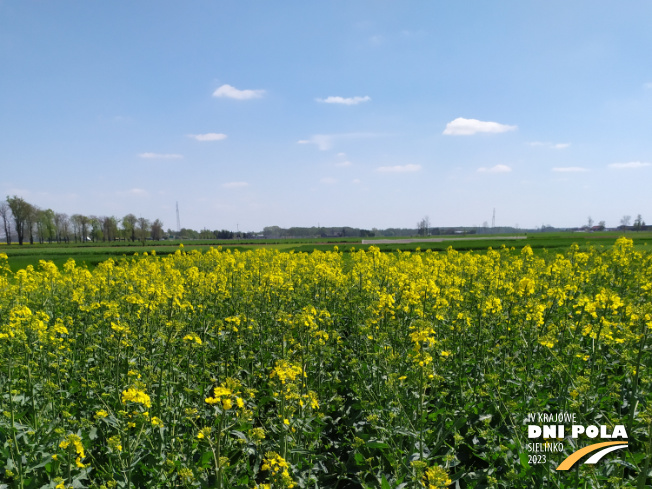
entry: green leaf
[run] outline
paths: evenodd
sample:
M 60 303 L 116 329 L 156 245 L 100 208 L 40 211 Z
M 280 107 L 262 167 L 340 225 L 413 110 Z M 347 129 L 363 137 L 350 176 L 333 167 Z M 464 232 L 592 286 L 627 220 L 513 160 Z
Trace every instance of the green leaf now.
M 389 448 L 389 446 L 387 443 L 375 441 L 370 441 L 366 443 L 369 448 L 381 448 L 379 449 Z
M 391 489 L 391 486 L 383 474 L 381 481 L 381 489 Z

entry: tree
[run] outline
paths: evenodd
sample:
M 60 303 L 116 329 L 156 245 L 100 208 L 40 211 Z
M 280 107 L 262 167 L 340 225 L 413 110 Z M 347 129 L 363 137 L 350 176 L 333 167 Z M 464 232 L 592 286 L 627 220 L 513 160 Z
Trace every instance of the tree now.
M 138 238 L 142 243 L 144 245 L 148 235 L 150 228 L 150 224 L 149 220 L 143 217 L 137 218 L 137 228 L 136 230 Z
M 28 218 L 32 212 L 32 206 L 20 197 L 15 195 L 12 197 L 7 197 L 7 201 L 14 219 L 15 229 L 18 237 L 19 245 L 23 245 L 25 228 Z
M 606 226 L 606 222 L 603 220 L 599 222 L 598 225 L 600 231 L 604 231 Z
M 54 212 L 52 209 L 42 210 L 36 209 L 36 226 L 38 234 L 39 243 L 43 243 L 46 239 L 50 244 L 56 236 L 56 231 L 54 221 Z
M 591 229 L 593 227 L 594 221 L 591 216 L 589 216 L 587 222 L 588 228 Z
M 69 243 L 69 232 L 70 222 L 67 214 L 63 213 L 54 213 L 54 222 L 56 230 L 56 236 L 57 242 L 65 241 Z
M 620 220 L 621 226 L 622 226 L 626 228 L 629 227 L 631 219 L 631 216 L 627 215 L 626 215 Z
M 422 220 L 417 223 L 418 233 L 419 235 L 423 235 L 424 236 L 428 235 L 428 230 L 430 226 L 430 221 L 428 216 L 425 216 Z
M 134 242 L 136 238 L 136 227 L 137 219 L 135 215 L 130 213 L 123 217 L 122 221 L 122 225 L 125 235 L 126 240 L 128 236 Z
M 34 228 L 38 226 L 38 224 L 40 209 L 37 207 L 30 204 L 27 204 L 29 207 L 27 214 L 25 226 L 26 226 L 26 230 L 29 236 L 30 244 L 34 244 Z
M 103 240 L 114 241 L 117 235 L 118 231 L 118 221 L 116 217 L 112 216 L 108 217 L 107 216 L 103 216 L 99 218 L 102 226 Z
M 641 214 L 638 214 L 633 226 L 635 230 L 639 231 L 642 230 L 645 225 L 645 223 L 642 218 Z
M 104 240 L 104 237 L 101 218 L 96 216 L 89 216 L 89 222 L 91 229 L 90 236 L 93 242 L 99 241 L 100 239 Z
M 153 240 L 158 241 L 163 237 L 163 222 L 159 219 L 157 219 L 152 223 L 151 228 L 151 236 Z
M 11 245 L 11 236 L 10 223 L 11 213 L 9 205 L 5 200 L 4 202 L 0 203 L 0 217 L 2 217 L 6 241 L 7 245 Z
M 77 242 L 79 238 L 80 240 L 81 238 L 81 217 L 83 217 L 79 214 L 74 214 L 70 217 L 70 221 L 72 225 L 74 237 L 75 242 Z
M 89 217 L 79 214 L 74 214 L 71 218 L 75 234 L 75 240 L 76 242 L 78 237 L 82 243 L 86 242 L 88 238 L 88 228 L 91 221 Z

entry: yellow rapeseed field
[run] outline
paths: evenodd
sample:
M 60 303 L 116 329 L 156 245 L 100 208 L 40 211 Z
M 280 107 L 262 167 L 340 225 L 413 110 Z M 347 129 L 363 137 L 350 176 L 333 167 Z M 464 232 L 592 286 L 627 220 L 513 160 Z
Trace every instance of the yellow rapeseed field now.
M 381 252 L 372 246 L 368 251 L 293 253 L 266 250 L 187 252 L 182 249 L 162 259 L 153 253 L 101 264 L 91 272 L 69 260 L 61 270 L 47 261 L 12 274 L 5 255 L 0 255 L 0 488 L 215 488 L 374 488 L 499 488 L 647 487 L 651 453 L 652 400 L 651 395 L 652 255 L 634 250 L 632 240 L 621 238 L 607 251 L 571 247 L 564 253 L 535 255 L 529 247 L 471 252 Z M 569 472 L 554 471 L 562 457 L 536 465 L 527 458 L 525 416 L 534 412 L 574 413 L 584 425 L 626 426 L 630 448 L 595 465 L 581 465 Z

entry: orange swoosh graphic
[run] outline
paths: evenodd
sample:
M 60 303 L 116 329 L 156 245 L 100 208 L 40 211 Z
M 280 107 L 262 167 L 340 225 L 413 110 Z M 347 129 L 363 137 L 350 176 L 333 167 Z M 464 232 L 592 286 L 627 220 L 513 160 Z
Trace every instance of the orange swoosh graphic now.
M 556 470 L 560 471 L 564 471 L 569 469 L 582 457 L 587 454 L 608 446 L 619 445 L 627 445 L 629 442 L 618 441 L 613 442 L 606 442 L 594 444 L 585 447 L 575 452 L 570 455 L 558 466 Z

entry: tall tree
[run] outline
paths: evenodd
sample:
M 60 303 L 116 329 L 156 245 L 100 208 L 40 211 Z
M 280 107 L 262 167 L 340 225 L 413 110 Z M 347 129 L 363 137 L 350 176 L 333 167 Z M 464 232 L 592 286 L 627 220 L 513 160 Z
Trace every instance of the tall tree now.
M 103 235 L 104 239 L 109 241 L 113 241 L 117 235 L 118 227 L 118 222 L 117 218 L 112 216 L 108 217 L 104 216 L 100 218 L 102 223 Z
M 67 235 L 68 227 L 68 218 L 67 214 L 63 213 L 55 213 L 53 220 L 55 226 L 56 238 L 57 242 L 61 242 L 61 241 L 66 239 Z M 66 231 L 64 234 L 64 227 Z
M 45 239 L 47 239 L 49 243 L 56 239 L 57 231 L 55 221 L 55 214 L 52 209 L 48 209 L 43 212 L 42 216 L 45 235 Z
M 7 246 L 11 244 L 11 232 L 10 225 L 11 213 L 9 205 L 6 201 L 0 202 L 0 217 L 2 217 L 4 230 L 6 239 Z
M 420 235 L 424 235 L 424 236 L 428 235 L 428 230 L 430 226 L 430 221 L 428 216 L 425 216 L 422 220 L 417 223 L 418 233 Z
M 89 224 L 91 228 L 90 235 L 93 242 L 99 241 L 100 239 L 104 239 L 102 228 L 101 218 L 96 216 L 89 216 Z
M 122 226 L 125 233 L 125 240 L 128 236 L 134 242 L 136 238 L 136 227 L 137 219 L 135 215 L 130 213 L 123 217 L 122 222 Z
M 76 242 L 81 239 L 81 235 L 82 221 L 83 216 L 80 214 L 74 214 L 70 217 L 70 221 L 72 225 L 74 237 L 74 241 Z
M 15 229 L 18 237 L 19 245 L 23 245 L 25 229 L 28 219 L 32 212 L 32 206 L 22 198 L 15 195 L 12 197 L 7 197 L 7 201 L 14 219 Z
M 137 232 L 138 238 L 142 243 L 144 245 L 150 230 L 150 224 L 149 220 L 143 217 L 137 218 Z
M 151 236 L 153 240 L 158 241 L 162 238 L 163 234 L 163 222 L 159 219 L 157 219 L 152 223 L 151 228 Z

